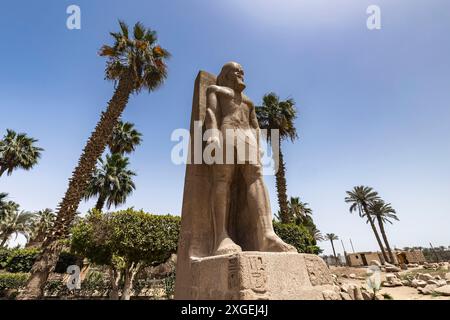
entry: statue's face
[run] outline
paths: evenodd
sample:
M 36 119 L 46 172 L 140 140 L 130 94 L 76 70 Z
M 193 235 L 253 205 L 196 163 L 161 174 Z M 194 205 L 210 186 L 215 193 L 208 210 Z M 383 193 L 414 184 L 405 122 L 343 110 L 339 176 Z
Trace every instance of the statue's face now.
M 231 86 L 235 91 L 242 92 L 245 88 L 246 87 L 244 81 L 244 71 L 241 65 L 234 63 L 230 70 L 228 74 L 228 78 L 230 82 Z

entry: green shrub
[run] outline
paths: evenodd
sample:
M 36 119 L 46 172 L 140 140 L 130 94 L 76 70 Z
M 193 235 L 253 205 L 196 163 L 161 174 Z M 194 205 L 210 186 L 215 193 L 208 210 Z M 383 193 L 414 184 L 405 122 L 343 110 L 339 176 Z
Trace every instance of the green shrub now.
M 72 253 L 66 251 L 62 251 L 59 256 L 59 258 L 54 271 L 56 273 L 64 274 L 67 272 L 67 268 L 72 265 L 78 265 L 81 269 L 83 265 L 83 259 L 79 256 Z
M 287 243 L 293 245 L 297 249 L 299 253 L 306 253 L 317 254 L 321 251 L 319 247 L 315 245 L 315 241 L 308 231 L 304 226 L 292 224 L 285 224 L 278 222 L 274 222 L 274 231 L 281 239 Z
M 7 262 L 10 256 L 11 252 L 12 251 L 6 248 L 0 248 L 0 269 L 2 269 L 6 268 Z
M 164 279 L 164 283 L 166 296 L 167 299 L 172 299 L 173 296 L 175 291 L 175 285 L 176 273 L 174 272 L 172 272 L 169 276 Z
M 47 296 L 61 296 L 66 295 L 68 294 L 68 290 L 66 285 L 63 281 L 59 280 L 48 280 L 46 283 L 44 291 Z
M 39 249 L 33 248 L 27 249 L 16 249 L 12 251 L 10 255 L 6 264 L 6 270 L 13 273 L 23 273 L 30 272 L 33 265 L 40 251 Z
M 17 290 L 25 286 L 28 278 L 29 274 L 25 273 L 0 273 L 0 296 L 4 296 L 6 290 L 15 289 Z
M 84 290 L 91 291 L 96 291 L 94 290 L 100 291 L 104 293 L 108 291 L 111 287 L 109 281 L 105 277 L 103 272 L 94 270 L 89 270 L 88 274 L 81 284 L 81 288 Z

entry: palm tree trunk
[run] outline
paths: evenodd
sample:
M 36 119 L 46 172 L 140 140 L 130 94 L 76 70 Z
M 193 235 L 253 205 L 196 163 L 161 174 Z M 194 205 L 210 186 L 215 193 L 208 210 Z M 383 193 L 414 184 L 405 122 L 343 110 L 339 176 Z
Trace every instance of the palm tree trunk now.
M 394 256 L 388 241 L 387 236 L 385 231 L 383 222 L 381 218 L 382 217 L 377 216 L 377 219 L 380 230 L 382 236 L 387 249 L 389 255 L 389 259 L 391 264 L 397 264 L 397 261 Z
M 95 207 L 98 211 L 102 211 L 103 208 L 105 203 L 106 197 L 104 195 L 100 195 L 97 202 Z
M 80 158 L 78 165 L 73 173 L 72 177 L 69 181 L 68 189 L 59 207 L 57 218 L 54 227 L 53 233 L 49 235 L 43 245 L 43 250 L 33 267 L 26 287 L 23 293 L 19 295 L 18 299 L 31 299 L 42 298 L 44 293 L 44 287 L 50 273 L 54 268 L 58 259 L 62 246 L 59 240 L 63 239 L 68 236 L 69 229 L 74 218 L 79 204 L 84 195 L 85 191 L 95 167 L 97 160 L 103 152 L 117 122 L 127 104 L 130 95 L 133 89 L 132 77 L 130 72 L 120 80 L 117 88 L 113 96 L 108 105 L 107 111 L 102 113 L 101 118 L 90 138 Z
M 370 224 L 374 234 L 376 238 L 376 240 L 379 246 L 382 253 L 383 259 L 384 259 L 383 263 L 389 260 L 386 253 L 382 242 L 379 235 L 372 217 L 369 213 L 369 212 L 366 206 L 364 206 L 364 211 L 365 211 Z
M 275 159 L 277 152 L 272 151 L 272 153 L 274 158 L 275 164 L 278 164 L 278 169 L 276 173 L 276 185 L 278 198 L 278 202 L 280 210 L 280 218 L 282 223 L 290 223 L 292 219 L 289 213 L 288 203 L 287 196 L 287 184 L 285 176 L 285 165 L 281 148 L 281 138 L 279 144 L 278 159 Z
M 336 255 L 334 245 L 333 240 L 330 239 L 330 240 L 332 247 L 333 253 L 335 260 L 336 266 L 338 263 L 337 257 Z

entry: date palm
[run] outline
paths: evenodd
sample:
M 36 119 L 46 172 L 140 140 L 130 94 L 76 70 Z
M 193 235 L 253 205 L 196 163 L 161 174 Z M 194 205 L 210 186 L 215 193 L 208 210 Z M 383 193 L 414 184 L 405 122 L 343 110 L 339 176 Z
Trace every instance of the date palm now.
M 325 239 L 323 235 L 319 229 L 314 225 L 312 226 L 307 228 L 312 236 L 316 242 L 317 244 L 317 242 L 325 240 Z
M 281 147 L 281 142 L 289 138 L 292 142 L 298 138 L 294 122 L 296 118 L 296 114 L 295 103 L 293 99 L 288 99 L 284 101 L 280 101 L 279 97 L 274 93 L 269 93 L 264 96 L 262 106 L 255 108 L 260 128 L 267 130 L 267 140 L 270 144 L 272 140 L 272 130 L 278 130 L 278 143 L 279 150 L 275 150 L 275 146 L 272 142 L 272 155 L 277 169 L 276 174 L 276 185 L 278 197 L 278 202 L 280 209 L 280 219 L 282 223 L 289 223 L 292 218 L 289 213 L 289 209 L 287 195 L 287 187 L 285 170 L 285 164 Z
M 304 202 L 301 201 L 299 197 L 291 197 L 288 203 L 288 205 L 289 211 L 294 223 L 298 225 L 302 224 L 306 219 L 312 215 L 312 209 L 310 208 L 308 203 Z
M 146 28 L 140 23 L 136 23 L 131 33 L 125 22 L 119 21 L 120 32 L 110 33 L 114 40 L 113 46 L 105 45 L 100 49 L 99 55 L 107 58 L 105 73 L 106 79 L 114 81 L 117 86 L 113 96 L 109 103 L 106 111 L 102 113 L 101 118 L 88 141 L 70 181 L 65 195 L 59 207 L 53 232 L 48 236 L 43 244 L 43 250 L 32 269 L 30 278 L 24 291 L 18 298 L 23 299 L 30 299 L 42 297 L 45 284 L 49 274 L 53 270 L 62 247 L 61 239 L 67 237 L 70 226 L 75 216 L 79 203 L 84 196 L 97 161 L 103 153 L 107 144 L 111 141 L 112 133 L 124 110 L 131 94 L 138 93 L 144 89 L 150 92 L 155 90 L 163 83 L 167 76 L 167 69 L 165 61 L 169 56 L 168 52 L 157 44 L 156 32 Z
M 9 176 L 15 169 L 22 169 L 29 170 L 36 165 L 41 155 L 43 149 L 34 145 L 38 140 L 29 137 L 24 133 L 17 133 L 13 130 L 7 129 L 7 133 L 0 142 L 0 178 L 6 171 Z
M 135 129 L 134 128 L 134 124 L 129 122 L 124 122 L 120 121 L 115 127 L 113 131 L 112 137 L 108 145 L 111 152 L 111 154 L 128 154 L 134 151 L 136 146 L 140 145 L 142 141 L 142 134 Z
M 392 224 L 392 220 L 399 220 L 396 214 L 396 211 L 392 207 L 390 203 L 386 204 L 383 200 L 377 200 L 369 205 L 369 209 L 370 215 L 374 216 L 377 220 L 379 228 L 388 252 L 390 261 L 392 263 L 396 263 L 396 259 L 392 251 L 385 231 L 384 224 L 385 222 Z
M 53 226 L 56 216 L 52 209 L 48 209 L 41 210 L 35 213 L 35 218 L 33 223 L 31 227 L 30 239 L 26 246 L 27 247 L 36 247 L 41 245 L 44 241 L 46 236 Z
M 134 172 L 128 169 L 129 159 L 118 153 L 111 155 L 106 155 L 106 159 L 99 159 L 97 167 L 92 177 L 86 192 L 85 199 L 87 200 L 92 197 L 99 196 L 95 208 L 100 211 L 101 211 L 106 203 L 108 210 L 112 205 L 116 206 L 125 203 L 127 197 L 132 193 L 135 188 L 135 185 L 131 178 L 136 175 Z
M 5 209 L 8 202 L 6 201 L 8 196 L 8 194 L 6 193 L 0 193 L 0 222 L 5 215 Z
M 385 261 L 389 261 L 385 250 L 375 225 L 373 217 L 370 215 L 369 208 L 370 204 L 380 199 L 377 192 L 370 187 L 364 186 L 355 186 L 352 191 L 347 191 L 347 197 L 345 198 L 345 202 L 351 204 L 349 209 L 350 213 L 357 211 L 361 217 L 366 217 L 367 221 L 370 225 L 375 236 L 377 242 L 379 246 Z
M 28 239 L 31 231 L 31 227 L 33 222 L 35 218 L 35 214 L 28 212 L 23 211 L 19 211 L 19 205 L 11 201 L 6 205 L 5 212 L 5 216 L 0 221 L 0 247 L 3 247 L 11 236 L 15 235 L 16 237 L 20 234 L 24 235 Z
M 327 233 L 325 236 L 325 240 L 331 241 L 330 242 L 332 247 L 333 253 L 336 263 L 339 263 L 335 250 L 334 245 L 334 241 L 335 241 L 339 240 L 338 236 L 333 233 Z

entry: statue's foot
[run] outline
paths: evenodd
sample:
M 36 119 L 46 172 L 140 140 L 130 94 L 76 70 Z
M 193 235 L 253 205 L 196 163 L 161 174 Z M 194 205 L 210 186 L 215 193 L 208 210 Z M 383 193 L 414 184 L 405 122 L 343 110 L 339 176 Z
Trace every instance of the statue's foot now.
M 214 255 L 221 255 L 235 253 L 240 252 L 242 251 L 241 247 L 233 242 L 229 237 L 225 237 L 220 241 L 215 250 Z
M 263 249 L 262 247 L 262 251 L 271 252 L 290 252 L 297 253 L 297 249 L 293 246 L 286 243 L 282 240 L 277 235 L 273 233 L 274 234 L 269 234 L 265 235 Z

